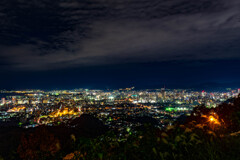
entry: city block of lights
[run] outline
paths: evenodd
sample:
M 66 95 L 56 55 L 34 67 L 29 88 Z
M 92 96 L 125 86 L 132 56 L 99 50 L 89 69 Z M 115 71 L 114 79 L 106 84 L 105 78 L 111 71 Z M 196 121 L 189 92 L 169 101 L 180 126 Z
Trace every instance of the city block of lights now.
M 168 89 L 164 88 L 158 89 L 135 90 L 134 87 L 115 90 L 95 90 L 85 89 L 63 90 L 54 90 L 50 91 L 36 90 L 10 91 L 4 90 L 0 91 L 1 98 L 0 105 L 0 126 L 5 127 L 13 126 L 18 127 L 29 128 L 42 125 L 57 126 L 62 124 L 67 126 L 68 122 L 85 114 L 89 114 L 101 120 L 106 125 L 111 128 L 121 131 L 128 131 L 142 125 L 143 121 L 147 119 L 159 128 L 163 128 L 172 124 L 177 119 L 182 116 L 189 115 L 195 106 L 204 105 L 207 107 L 214 108 L 219 104 L 224 102 L 228 103 L 227 100 L 236 96 L 240 93 L 240 89 L 232 89 L 228 88 L 225 92 L 213 92 L 197 91 L 178 89 Z

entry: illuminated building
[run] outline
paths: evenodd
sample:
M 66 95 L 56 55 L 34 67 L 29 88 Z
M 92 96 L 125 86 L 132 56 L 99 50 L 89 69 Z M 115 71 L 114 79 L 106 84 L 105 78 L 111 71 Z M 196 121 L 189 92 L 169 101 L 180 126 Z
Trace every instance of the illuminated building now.
M 17 100 L 17 104 L 24 104 L 24 101 L 22 100 Z
M 14 95 L 12 98 L 12 103 L 15 104 L 16 102 L 16 97 Z
M 6 99 L 4 98 L 1 99 L 2 103 L 2 104 L 6 104 Z
M 49 103 L 49 100 L 45 99 L 43 100 L 43 104 L 45 104 Z

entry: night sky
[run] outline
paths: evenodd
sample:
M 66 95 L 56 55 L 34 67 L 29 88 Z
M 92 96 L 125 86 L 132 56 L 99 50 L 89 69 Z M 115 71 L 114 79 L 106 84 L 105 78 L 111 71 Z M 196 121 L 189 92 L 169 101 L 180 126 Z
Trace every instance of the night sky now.
M 104 89 L 136 86 L 138 88 L 160 88 L 165 84 L 167 88 L 178 88 L 199 87 L 209 85 L 217 86 L 240 87 L 240 0 L 234 0 L 78 0 L 0 0 L 0 89 L 22 89 L 31 88 L 50 89 L 95 88 Z

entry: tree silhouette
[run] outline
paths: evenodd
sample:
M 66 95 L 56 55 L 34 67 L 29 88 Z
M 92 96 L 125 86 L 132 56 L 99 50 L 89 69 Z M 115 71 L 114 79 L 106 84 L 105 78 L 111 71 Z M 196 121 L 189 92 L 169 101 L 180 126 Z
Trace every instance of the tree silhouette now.
M 212 108 L 210 109 L 203 105 L 197 107 L 196 106 L 192 112 L 191 116 L 188 117 L 186 121 L 186 124 L 190 122 L 194 121 L 198 124 L 202 124 L 206 122 L 206 119 L 207 117 L 213 115 L 211 114 L 216 114 L 219 119 L 219 120 L 224 126 L 226 132 L 232 132 L 239 131 L 240 125 L 240 96 L 239 96 L 235 98 L 234 98 L 229 101 L 229 103 L 223 103 L 216 107 L 217 108 Z
M 22 159 L 31 160 L 45 159 L 48 157 L 54 156 L 55 153 L 60 150 L 60 144 L 58 139 L 54 137 L 54 135 L 48 132 L 46 128 L 44 127 L 39 127 L 33 132 L 35 133 L 30 133 L 29 136 L 23 135 L 22 135 L 20 144 L 17 151 L 19 155 Z

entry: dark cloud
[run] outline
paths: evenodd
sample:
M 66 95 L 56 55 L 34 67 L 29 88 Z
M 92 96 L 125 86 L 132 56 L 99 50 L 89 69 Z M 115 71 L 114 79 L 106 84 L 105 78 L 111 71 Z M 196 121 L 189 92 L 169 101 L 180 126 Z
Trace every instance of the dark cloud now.
M 91 1 L 85 0 L 77 1 L 71 0 L 67 1 L 63 0 L 58 1 L 38 0 L 29 1 L 25 0 L 5 0 L 0 2 L 0 15 L 1 19 L 0 34 L 0 54 L 2 67 L 24 70 L 44 70 L 66 68 L 76 66 L 91 66 L 96 65 L 151 62 L 155 62 L 189 60 L 209 60 L 240 59 L 239 50 L 240 52 L 240 24 L 239 20 L 240 10 L 240 2 L 237 0 L 218 0 L 214 1 L 208 0 L 190 1 L 192 0 L 174 0 L 170 1 L 158 0 L 95 0 Z

